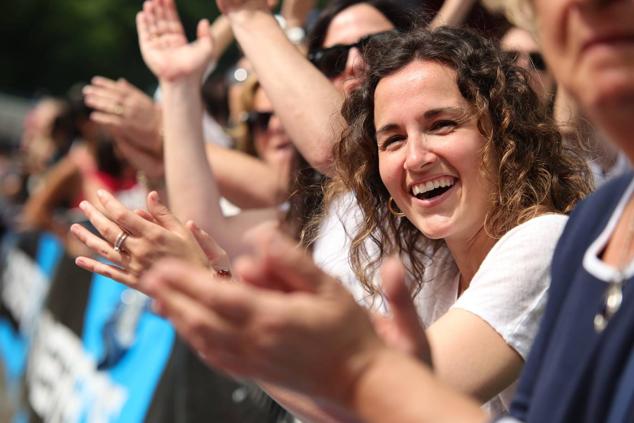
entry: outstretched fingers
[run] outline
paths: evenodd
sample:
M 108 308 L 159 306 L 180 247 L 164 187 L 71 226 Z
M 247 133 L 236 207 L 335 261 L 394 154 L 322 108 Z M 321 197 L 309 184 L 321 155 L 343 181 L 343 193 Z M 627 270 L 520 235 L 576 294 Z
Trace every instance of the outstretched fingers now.
M 82 201 L 79 206 L 79 207 L 90 222 L 97 230 L 106 241 L 110 244 L 114 244 L 117 238 L 123 229 L 96 208 L 88 201 Z
M 120 282 L 131 287 L 136 287 L 138 284 L 138 276 L 124 269 L 95 260 L 91 258 L 81 256 L 74 259 L 77 266 L 92 273 L 96 273 Z
M 129 261 L 129 257 L 122 253 L 114 251 L 113 246 L 101 238 L 92 233 L 86 228 L 79 224 L 73 224 L 70 229 L 72 234 L 95 253 L 119 266 L 125 267 Z
M 170 211 L 160 200 L 159 194 L 155 191 L 151 191 L 147 196 L 147 207 L 148 211 L 159 224 L 169 230 L 178 233 L 184 233 L 183 225 Z
M 100 189 L 97 193 L 100 202 L 103 207 L 105 217 L 130 233 L 130 234 L 138 236 L 143 236 L 152 230 L 152 225 L 144 219 L 140 217 L 128 209 L 122 204 L 111 194 L 104 190 Z
M 230 266 L 230 262 L 226 253 L 206 231 L 202 230 L 194 221 L 188 221 L 186 224 L 187 229 L 189 229 L 192 234 L 208 259 L 212 267 L 217 270 L 222 269 L 228 269 Z

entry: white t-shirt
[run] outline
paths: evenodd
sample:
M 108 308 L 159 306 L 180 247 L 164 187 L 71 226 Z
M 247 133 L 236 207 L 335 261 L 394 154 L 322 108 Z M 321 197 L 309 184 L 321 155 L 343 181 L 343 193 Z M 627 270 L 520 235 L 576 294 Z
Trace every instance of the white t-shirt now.
M 350 264 L 349 257 L 352 235 L 356 233 L 358 227 L 362 221 L 362 213 L 352 193 L 350 192 L 341 195 L 332 202 L 320 227 L 318 235 L 313 246 L 313 258 L 316 264 L 323 270 L 340 281 L 361 304 L 367 304 L 369 296 L 354 273 Z M 370 254 L 376 254 L 376 247 L 368 241 L 367 247 Z
M 467 289 L 457 298 L 459 279 L 459 272 L 448 249 L 441 248 L 425 260 L 424 284 L 414 300 L 420 317 L 427 328 L 452 308 L 463 309 L 480 317 L 502 336 L 504 340 L 526 360 L 545 307 L 547 290 L 550 283 L 550 265 L 555 247 L 567 220 L 567 215 L 547 214 L 532 219 L 510 230 L 495 244 L 480 266 Z M 349 263 L 350 234 L 354 233 L 363 216 L 351 194 L 346 194 L 332 205 L 322 225 L 319 238 L 313 251 L 316 263 L 327 272 L 338 279 L 347 287 L 358 302 L 381 312 L 387 312 L 387 306 L 383 298 L 372 298 L 363 288 L 353 272 Z M 494 415 L 507 411 L 515 389 L 514 383 L 482 407 Z

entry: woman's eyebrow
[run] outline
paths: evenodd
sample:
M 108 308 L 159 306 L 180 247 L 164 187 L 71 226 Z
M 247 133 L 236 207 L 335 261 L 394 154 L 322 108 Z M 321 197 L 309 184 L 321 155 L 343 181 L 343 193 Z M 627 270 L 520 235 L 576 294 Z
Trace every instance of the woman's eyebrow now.
M 398 125 L 393 123 L 390 123 L 385 125 L 376 131 L 375 134 L 375 135 L 379 136 L 378 135 L 384 132 L 389 132 L 398 128 Z
M 440 107 L 442 108 L 437 108 L 426 111 L 423 116 L 427 119 L 431 119 L 443 114 L 456 115 L 460 116 L 468 114 L 461 108 L 456 107 Z

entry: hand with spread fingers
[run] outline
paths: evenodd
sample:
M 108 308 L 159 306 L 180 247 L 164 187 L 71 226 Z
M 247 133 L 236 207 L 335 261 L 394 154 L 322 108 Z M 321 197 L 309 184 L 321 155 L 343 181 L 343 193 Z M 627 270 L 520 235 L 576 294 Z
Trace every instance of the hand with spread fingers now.
M 77 238 L 94 252 L 111 263 L 106 263 L 87 257 L 77 257 L 76 264 L 85 269 L 111 278 L 130 286 L 136 287 L 140 276 L 162 257 L 177 257 L 190 264 L 205 268 L 212 273 L 225 277 L 229 274 L 229 261 L 224 251 L 203 231 L 192 222 L 180 223 L 159 200 L 158 194 L 154 191 L 148 194 L 147 203 L 148 211 L 133 212 L 129 210 L 107 192 L 100 190 L 98 194 L 101 211 L 85 200 L 79 205 L 83 212 L 103 238 L 97 236 L 81 225 L 75 224 L 71 226 L 71 231 Z
M 94 76 L 90 84 L 84 87 L 83 91 L 85 104 L 94 109 L 90 116 L 91 120 L 108 127 L 112 132 L 117 141 L 131 142 L 139 148 L 161 157 L 162 151 L 161 128 L 161 108 L 147 95 L 124 79 L 120 79 L 116 81 L 100 76 Z
M 136 15 L 136 22 L 140 47 L 143 58 L 146 64 L 159 79 L 170 81 L 183 77 L 193 76 L 200 80 L 206 67 L 213 57 L 213 44 L 209 21 L 204 19 L 199 22 L 197 28 L 197 39 L 189 44 L 175 6 L 173 0 L 145 0 L 143 10 Z
M 208 364 L 234 375 L 280 386 L 319 398 L 323 396 L 345 397 L 359 374 L 374 356 L 387 348 L 374 331 L 368 313 L 359 306 L 341 284 L 317 268 L 308 255 L 278 233 L 263 227 L 256 236 L 256 255 L 240 258 L 234 269 L 237 276 L 246 283 L 209 283 L 208 273 L 181 262 L 173 260 L 162 261 L 145 274 L 140 283 L 141 289 L 155 299 L 155 310 L 170 319 L 178 331 L 201 355 Z M 276 289 L 271 289 L 267 280 L 276 280 Z

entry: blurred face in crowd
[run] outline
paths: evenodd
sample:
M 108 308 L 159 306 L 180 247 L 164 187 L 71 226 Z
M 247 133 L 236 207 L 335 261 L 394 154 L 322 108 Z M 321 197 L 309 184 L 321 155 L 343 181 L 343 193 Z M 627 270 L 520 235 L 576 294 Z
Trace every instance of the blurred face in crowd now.
M 515 27 L 508 30 L 500 42 L 502 49 L 513 54 L 517 57 L 517 64 L 525 69 L 529 72 L 530 78 L 529 82 L 532 88 L 543 101 L 547 101 L 553 91 L 554 85 L 554 79 L 546 67 L 538 45 L 532 36 L 528 31 Z
M 400 209 L 415 226 L 429 238 L 446 240 L 451 247 L 451 241 L 462 242 L 473 239 L 483 228 L 486 214 L 490 206 L 490 196 L 494 188 L 482 170 L 482 150 L 485 144 L 485 139 L 478 130 L 476 118 L 469 103 L 462 97 L 456 83 L 456 72 L 447 66 L 428 61 L 415 60 L 406 66 L 379 81 L 374 94 L 374 118 L 379 158 L 379 169 L 382 181 Z
M 345 9 L 334 17 L 329 26 L 324 41 L 323 48 L 329 48 L 338 45 L 348 45 L 356 43 L 361 39 L 369 35 L 387 31 L 394 29 L 393 24 L 375 8 L 365 3 L 359 3 Z M 360 85 L 359 75 L 363 70 L 365 65 L 358 48 L 350 48 L 347 52 L 345 68 L 341 74 L 330 78 L 340 92 L 348 94 Z
M 272 105 L 262 88 L 257 88 L 254 96 L 253 105 L 253 117 L 251 124 L 255 150 L 260 158 L 269 164 L 276 166 L 288 166 L 293 156 L 294 148 L 291 141 L 281 123 L 280 119 L 274 114 Z
M 537 25 L 544 54 L 556 79 L 576 98 L 592 119 L 626 150 L 631 142 L 630 130 L 632 113 L 634 109 L 634 2 L 629 0 L 532 0 L 532 5 L 537 19 Z M 629 156 L 634 158 L 634 145 Z
M 46 163 L 55 151 L 55 144 L 53 138 L 53 129 L 55 120 L 62 112 L 63 105 L 58 101 L 51 99 L 42 99 L 27 115 L 24 122 L 24 129 L 21 141 L 21 147 L 26 156 L 27 164 L 36 171 L 44 168 Z

